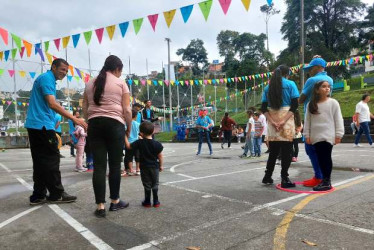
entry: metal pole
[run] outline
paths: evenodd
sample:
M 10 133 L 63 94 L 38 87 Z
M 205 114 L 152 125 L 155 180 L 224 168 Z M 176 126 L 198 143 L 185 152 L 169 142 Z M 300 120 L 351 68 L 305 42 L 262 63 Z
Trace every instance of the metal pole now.
M 204 79 L 205 75 L 204 74 L 204 69 L 203 72 L 203 81 L 202 79 L 203 83 L 203 94 L 204 98 L 203 103 L 204 108 L 206 105 L 206 88 L 205 90 L 206 87 L 204 83 Z
M 14 84 L 14 96 L 13 98 L 15 102 L 15 114 L 16 132 L 16 136 L 18 136 L 18 119 L 17 115 L 18 111 L 17 104 L 18 106 L 17 99 L 17 94 L 16 79 L 16 75 L 15 72 L 13 76 Z M 16 59 L 14 57 L 12 60 L 13 68 L 14 73 L 15 71 L 15 63 Z M 12 38 L 12 49 L 14 49 L 14 41 Z
M 148 82 L 148 61 L 146 58 L 146 71 L 147 75 L 146 78 Z M 149 87 L 148 83 L 146 84 L 147 90 L 147 98 L 149 101 L 150 96 L 149 98 Z
M 225 85 L 226 94 L 226 98 L 224 99 L 226 99 L 225 104 L 225 112 L 229 111 L 228 110 L 228 99 L 227 101 L 228 97 L 229 92 L 228 94 L 229 90 L 228 92 L 227 82 Z
M 216 82 L 214 87 L 215 91 L 215 125 L 216 123 L 217 110 L 218 112 L 217 105 L 217 99 L 216 101 L 217 97 L 216 99 L 217 91 L 217 87 Z
M 300 0 L 301 10 L 300 9 L 301 14 L 300 21 L 301 28 L 300 39 L 300 50 L 301 54 L 300 59 L 300 65 L 301 63 L 303 68 L 304 62 L 305 51 L 304 32 L 304 0 Z M 300 84 L 302 90 L 304 86 L 304 72 L 302 68 L 300 70 Z
M 130 79 L 132 79 L 131 72 L 131 60 L 129 55 L 129 75 Z M 132 84 L 130 84 L 130 95 L 133 96 L 132 91 Z
M 170 115 L 170 131 L 171 133 L 173 129 L 172 106 L 172 91 L 170 81 L 170 40 L 171 42 L 170 38 L 165 38 L 166 42 L 167 40 L 168 54 L 168 72 L 169 90 L 169 97 Z
M 194 110 L 193 103 L 193 85 L 190 85 L 191 91 L 191 97 L 190 95 L 191 101 L 191 121 L 193 124 L 193 114 Z
M 179 95 L 179 87 L 177 84 L 177 112 L 178 124 L 180 124 L 180 119 L 179 108 L 180 104 Z M 170 82 L 169 83 L 170 85 Z
M 238 113 L 237 98 L 238 94 L 237 83 L 235 83 L 235 108 L 236 106 L 235 111 L 236 115 Z
M 253 94 L 253 98 L 254 102 L 253 106 L 257 105 L 256 104 L 256 87 L 255 89 L 256 85 L 255 78 L 254 79 Z
M 41 75 L 43 72 L 43 64 L 44 66 L 43 61 L 41 57 L 40 61 L 41 59 Z M 40 48 L 42 52 L 42 48 L 43 44 L 42 46 L 42 40 L 40 40 Z
M 67 93 L 68 97 L 67 95 L 68 103 L 68 109 L 70 113 L 71 104 L 70 101 L 70 85 L 68 79 L 69 78 L 66 78 L 67 84 Z M 68 60 L 67 57 L 68 59 L 67 52 L 67 48 L 66 46 L 65 53 L 65 57 L 66 61 Z
M 247 108 L 247 80 L 245 80 L 245 93 L 244 91 L 245 97 L 245 105 L 244 109 L 246 112 Z

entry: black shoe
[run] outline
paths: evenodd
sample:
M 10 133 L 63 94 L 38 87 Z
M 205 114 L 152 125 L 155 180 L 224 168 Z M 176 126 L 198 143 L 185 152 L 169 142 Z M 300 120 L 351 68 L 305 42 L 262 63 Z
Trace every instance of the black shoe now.
M 115 211 L 126 208 L 129 206 L 129 203 L 121 200 L 116 204 L 112 203 L 110 205 L 109 211 Z
M 281 186 L 283 188 L 291 188 L 296 186 L 293 182 L 292 183 L 288 177 L 282 177 Z
M 326 180 L 324 179 L 320 184 L 314 187 L 313 186 L 313 191 L 327 191 L 332 189 L 331 182 L 330 180 Z
M 60 154 L 60 158 L 64 158 L 66 157 Z
M 42 198 L 34 198 L 30 197 L 30 203 L 28 203 L 32 206 L 41 205 L 45 203 L 46 203 L 46 199 L 44 198 L 40 199 Z
M 243 150 L 245 146 L 241 146 L 241 147 Z
M 71 155 L 71 157 L 76 157 L 76 155 Z
M 78 197 L 70 195 L 65 192 L 63 192 L 60 198 L 56 199 L 48 197 L 47 196 L 47 201 L 50 203 L 68 203 L 75 202 L 77 198 Z
M 273 184 L 274 181 L 273 180 L 271 177 L 272 176 L 269 176 L 265 175 L 262 181 L 263 184 Z
M 95 216 L 99 218 L 103 218 L 106 217 L 106 213 L 105 209 L 96 209 L 94 213 Z
M 265 150 L 265 153 L 269 153 L 270 152 L 269 148 L 266 152 Z

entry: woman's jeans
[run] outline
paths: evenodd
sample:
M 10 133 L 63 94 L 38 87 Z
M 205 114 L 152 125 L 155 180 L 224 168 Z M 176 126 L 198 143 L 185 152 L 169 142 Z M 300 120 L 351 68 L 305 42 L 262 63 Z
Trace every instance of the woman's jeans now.
M 199 138 L 198 151 L 197 153 L 199 154 L 201 153 L 201 149 L 203 141 L 203 138 L 205 134 L 206 140 L 211 154 L 212 152 L 212 146 L 210 140 L 210 132 L 208 131 L 200 131 L 198 134 Z
M 362 133 L 365 133 L 367 139 L 370 145 L 372 145 L 373 142 L 371 137 L 370 134 L 369 122 L 362 122 L 361 124 L 360 122 L 360 127 L 358 132 L 355 138 L 355 144 L 357 145 L 359 143 Z
M 261 154 L 262 136 L 261 138 L 261 136 L 259 137 L 254 137 L 253 142 L 254 140 L 254 154 L 260 156 Z
M 105 203 L 106 181 L 107 158 L 108 158 L 109 168 L 109 179 L 110 197 L 113 201 L 119 199 L 119 194 L 121 178 L 121 167 L 125 130 L 125 125 L 114 119 L 105 117 L 97 117 L 89 120 L 88 125 L 88 136 L 93 157 L 93 161 L 95 168 L 93 175 L 93 186 L 96 200 L 96 204 Z
M 323 174 L 323 176 L 326 180 L 330 180 L 333 164 L 331 154 L 332 156 L 332 153 L 333 145 L 328 142 L 324 141 L 314 144 L 314 145 L 317 155 L 320 167 Z
M 246 143 L 244 148 L 244 152 L 243 154 L 247 155 L 249 150 L 252 157 L 254 154 L 254 146 L 253 144 L 254 132 L 248 132 L 250 133 L 250 136 L 249 139 L 246 135 Z

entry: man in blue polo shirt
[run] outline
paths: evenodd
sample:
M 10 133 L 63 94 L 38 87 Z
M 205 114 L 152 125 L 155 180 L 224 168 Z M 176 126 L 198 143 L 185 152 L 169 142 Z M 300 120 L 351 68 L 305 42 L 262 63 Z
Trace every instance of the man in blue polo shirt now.
M 310 77 L 305 83 L 303 90 L 299 99 L 299 103 L 304 105 L 304 115 L 306 110 L 306 109 L 311 97 L 313 90 L 315 84 L 321 81 L 326 81 L 329 83 L 331 91 L 333 88 L 333 79 L 327 75 L 327 73 L 325 70 L 326 65 L 326 61 L 319 56 L 315 56 L 308 65 L 304 66 L 304 70 L 309 73 Z M 310 179 L 304 181 L 303 185 L 308 187 L 312 187 L 316 186 L 322 181 L 323 177 L 318 161 L 315 149 L 313 145 L 305 143 L 305 148 L 306 152 L 310 159 L 314 170 L 315 175 Z
M 61 80 L 67 75 L 69 64 L 63 59 L 58 58 L 52 62 L 51 69 L 45 73 L 40 75 L 35 81 L 31 92 L 30 103 L 28 110 L 25 126 L 28 131 L 31 152 L 33 163 L 33 172 L 34 188 L 33 193 L 30 197 L 30 205 L 44 204 L 47 200 L 52 203 L 66 203 L 75 201 L 77 197 L 69 195 L 65 192 L 61 182 L 61 174 L 59 169 L 60 159 L 60 153 L 58 147 L 58 143 L 55 131 L 55 116 L 56 112 L 87 129 L 87 124 L 82 120 L 77 119 L 56 102 L 56 80 Z M 49 191 L 49 197 L 46 196 L 47 190 Z

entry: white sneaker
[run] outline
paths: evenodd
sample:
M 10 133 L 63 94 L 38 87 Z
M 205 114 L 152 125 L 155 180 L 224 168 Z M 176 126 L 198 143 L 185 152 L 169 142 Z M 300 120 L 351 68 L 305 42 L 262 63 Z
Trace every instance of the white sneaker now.
M 354 147 L 355 148 L 362 147 L 362 145 L 360 144 L 354 144 L 353 148 Z
M 374 148 L 374 143 L 369 146 L 372 148 Z
M 80 168 L 76 167 L 74 171 L 79 172 L 85 172 L 89 169 L 82 167 Z

